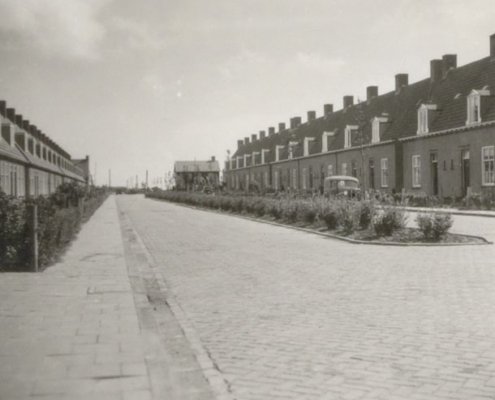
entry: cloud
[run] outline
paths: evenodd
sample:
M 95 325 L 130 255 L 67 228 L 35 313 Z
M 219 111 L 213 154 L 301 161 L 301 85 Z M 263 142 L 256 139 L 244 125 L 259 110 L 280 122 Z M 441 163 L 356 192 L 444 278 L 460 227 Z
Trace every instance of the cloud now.
M 226 80 L 229 81 L 236 78 L 244 76 L 250 72 L 256 71 L 261 68 L 266 68 L 268 61 L 262 54 L 247 49 L 243 49 L 233 56 L 229 58 L 222 64 L 218 68 L 221 76 Z
M 9 48 L 34 50 L 49 56 L 59 56 L 71 58 L 94 59 L 99 56 L 99 45 L 105 35 L 105 27 L 97 20 L 98 13 L 110 0 L 0 0 L 0 37 L 3 43 L 9 43 Z

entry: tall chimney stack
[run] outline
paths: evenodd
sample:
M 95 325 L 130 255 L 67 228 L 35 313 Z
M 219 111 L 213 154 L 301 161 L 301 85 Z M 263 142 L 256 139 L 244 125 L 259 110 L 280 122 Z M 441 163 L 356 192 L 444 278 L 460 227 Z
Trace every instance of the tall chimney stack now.
M 324 104 L 324 115 L 326 116 L 332 113 L 333 113 L 333 104 Z
M 13 123 L 15 123 L 15 109 L 13 108 L 7 108 L 6 112 L 7 114 L 7 118 Z
M 285 123 L 282 122 L 278 124 L 278 129 L 279 133 L 285 130 L 286 128 L 286 127 Z
M 442 75 L 444 79 L 447 75 L 449 70 L 457 68 L 457 55 L 455 54 L 447 54 L 442 57 Z
M 430 61 L 430 78 L 432 83 L 440 81 L 442 79 L 443 61 L 439 59 L 435 59 Z
M 252 134 L 251 137 L 251 142 L 255 142 L 257 140 L 257 136 L 256 134 Z
M 259 138 L 260 140 L 265 139 L 266 135 L 265 130 L 264 132 L 263 130 L 259 132 Z
M 245 145 L 249 144 L 249 137 L 245 137 L 244 139 L 244 143 Z
M 241 148 L 243 144 L 243 140 L 237 140 L 237 146 L 239 150 Z
M 347 95 L 343 97 L 343 108 L 345 109 L 353 105 L 354 103 L 354 101 L 353 96 L 349 95 Z
M 294 117 L 290 119 L 290 128 L 293 129 L 298 127 L 301 123 L 301 117 Z
M 369 101 L 375 97 L 379 96 L 378 95 L 378 86 L 368 86 L 367 89 L 367 101 Z
M 495 34 L 492 34 L 490 37 L 490 55 L 493 61 L 494 59 L 495 61 Z
M 400 73 L 395 75 L 395 89 L 396 93 L 399 93 L 403 87 L 407 87 L 408 85 L 408 74 L 404 73 Z
M 314 111 L 308 111 L 307 114 L 307 120 L 308 122 L 312 121 L 316 119 L 316 112 Z
M 5 117 L 6 115 L 6 102 L 4 101 L 0 101 L 0 114 Z
M 268 130 L 268 135 L 271 136 L 274 134 L 275 134 L 275 127 L 269 127 Z

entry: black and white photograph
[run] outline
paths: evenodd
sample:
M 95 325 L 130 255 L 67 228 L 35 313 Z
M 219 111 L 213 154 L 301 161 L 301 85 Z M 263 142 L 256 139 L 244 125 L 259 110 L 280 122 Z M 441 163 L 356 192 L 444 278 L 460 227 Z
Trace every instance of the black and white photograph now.
M 0 400 L 495 400 L 495 2 L 485 0 L 0 0 Z

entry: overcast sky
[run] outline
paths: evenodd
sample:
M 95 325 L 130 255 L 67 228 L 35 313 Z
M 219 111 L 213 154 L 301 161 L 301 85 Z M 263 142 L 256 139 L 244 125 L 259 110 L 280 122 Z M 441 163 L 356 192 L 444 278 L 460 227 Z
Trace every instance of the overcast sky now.
M 105 184 L 111 167 L 113 184 L 125 184 L 128 177 L 139 174 L 141 181 L 147 168 L 151 179 L 173 169 L 174 160 L 207 159 L 214 155 L 223 162 L 228 148 L 235 152 L 236 140 L 301 115 L 304 122 L 307 110 L 315 110 L 321 116 L 324 103 L 333 103 L 336 110 L 342 108 L 342 96 L 348 94 L 364 100 L 366 85 L 378 85 L 380 94 L 393 89 L 395 73 L 408 72 L 412 83 L 429 75 L 429 60 L 447 53 L 457 53 L 459 66 L 489 55 L 489 35 L 495 33 L 495 8 L 491 0 L 250 0 L 0 0 L 0 96 L 76 158 L 90 154 L 92 171 L 96 167 L 96 183 Z

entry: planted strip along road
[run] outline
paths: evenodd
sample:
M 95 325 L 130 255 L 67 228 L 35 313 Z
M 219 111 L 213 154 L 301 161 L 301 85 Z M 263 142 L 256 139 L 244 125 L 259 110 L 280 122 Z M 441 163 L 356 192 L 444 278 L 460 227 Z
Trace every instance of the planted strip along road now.
M 285 228 L 249 221 L 241 218 L 193 209 L 136 196 L 118 196 L 117 200 L 122 216 L 128 219 L 148 250 L 169 290 L 182 312 L 183 320 L 198 338 L 201 346 L 221 375 L 227 391 L 236 399 L 485 399 L 495 397 L 495 266 L 493 246 L 429 247 L 392 247 L 351 244 Z M 453 229 L 473 234 L 479 225 L 489 240 L 493 240 L 495 219 L 457 218 Z

